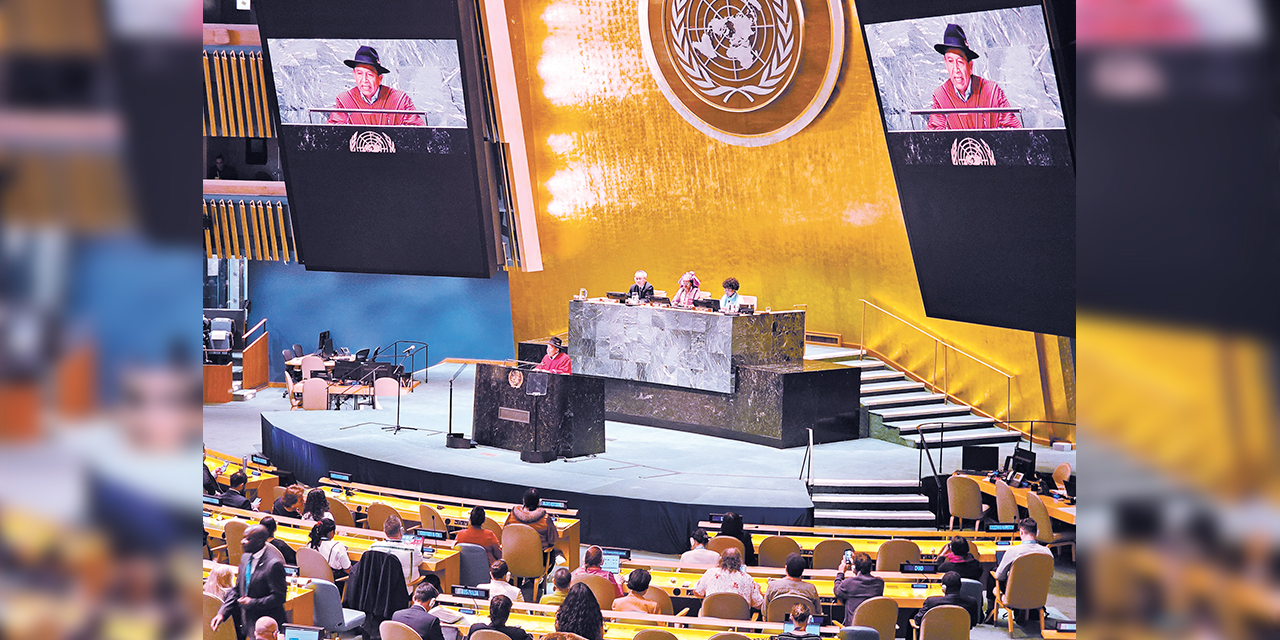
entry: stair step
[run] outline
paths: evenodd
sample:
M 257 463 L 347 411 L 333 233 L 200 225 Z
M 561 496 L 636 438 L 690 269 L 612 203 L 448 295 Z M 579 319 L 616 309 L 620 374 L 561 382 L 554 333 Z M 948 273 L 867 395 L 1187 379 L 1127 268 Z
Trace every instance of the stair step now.
M 926 496 L 918 494 L 892 494 L 888 495 L 872 494 L 819 494 L 811 496 L 815 508 L 834 510 L 871 511 L 905 511 L 927 509 L 929 501 Z
M 865 358 L 863 359 L 851 359 L 836 361 L 831 361 L 835 364 L 838 364 L 850 367 L 862 369 L 864 371 L 876 370 L 887 367 L 884 362 L 871 358 Z
M 898 429 L 900 434 L 933 433 L 944 431 L 948 433 L 993 426 L 996 422 L 992 419 L 974 415 L 968 416 L 956 416 L 937 418 L 928 418 L 905 421 L 886 422 L 884 426 Z
M 919 417 L 949 416 L 958 415 L 971 415 L 971 408 L 965 405 L 951 404 L 938 404 L 924 406 L 881 409 L 874 409 L 873 411 L 887 421 L 894 420 L 902 420 Z
M 861 374 L 861 379 L 862 383 L 896 380 L 905 379 L 905 374 L 896 370 L 886 368 L 884 369 L 868 371 L 864 370 Z
M 832 361 L 842 359 L 856 358 L 865 352 L 860 349 L 823 349 L 822 353 L 813 357 L 806 356 L 804 359 L 809 360 L 817 360 Z
M 862 400 L 862 404 L 879 413 L 879 409 L 883 409 L 898 407 L 914 407 L 926 405 L 943 405 L 946 400 L 946 395 L 939 393 L 921 392 L 919 393 L 901 393 L 870 397 Z
M 233 392 L 233 401 L 246 401 L 256 397 L 257 389 L 239 389 L 234 391 Z
M 943 438 L 938 433 L 914 434 L 904 433 L 900 436 L 905 440 L 914 443 L 916 448 L 926 448 L 922 441 L 926 442 L 928 448 L 958 447 L 970 445 L 1014 443 L 1021 440 L 1022 435 L 1015 431 L 1009 431 L 996 427 L 957 431 L 948 430 Z
M 902 392 L 915 392 L 925 389 L 925 383 L 902 379 L 885 382 L 863 383 L 860 388 L 860 394 L 862 398 Z
M 814 522 L 815 526 L 878 527 L 920 527 L 934 524 L 938 517 L 930 511 L 878 511 L 856 510 L 836 510 L 814 509 Z
M 915 480 L 862 480 L 834 479 L 824 480 L 813 480 L 810 490 L 811 495 L 836 494 L 906 494 L 919 492 L 919 482 Z

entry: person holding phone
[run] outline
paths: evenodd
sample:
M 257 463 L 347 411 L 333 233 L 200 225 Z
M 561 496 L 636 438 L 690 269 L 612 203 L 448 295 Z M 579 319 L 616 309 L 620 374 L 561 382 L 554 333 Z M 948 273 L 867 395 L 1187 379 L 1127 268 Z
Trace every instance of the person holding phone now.
M 850 553 L 846 551 L 846 557 L 835 574 L 834 595 L 845 607 L 843 626 L 851 626 L 856 609 L 865 600 L 884 595 L 884 580 L 871 574 L 875 561 L 866 553 L 852 554 L 852 566 L 857 572 L 845 578 L 850 568 L 849 557 Z

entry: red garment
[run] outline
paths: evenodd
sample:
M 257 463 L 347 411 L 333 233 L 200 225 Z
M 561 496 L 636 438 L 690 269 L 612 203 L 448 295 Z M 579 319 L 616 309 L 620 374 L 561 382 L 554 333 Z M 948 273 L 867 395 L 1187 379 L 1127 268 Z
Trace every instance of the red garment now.
M 489 561 L 491 564 L 497 560 L 490 550 L 491 546 L 501 548 L 501 542 L 492 531 L 485 529 L 477 529 L 470 527 L 458 532 L 455 538 L 456 542 L 474 544 L 485 548 L 489 555 Z
M 549 355 L 544 356 L 539 365 L 535 366 L 535 370 L 546 371 L 563 374 L 572 374 L 572 367 L 570 358 L 567 353 L 560 352 L 553 358 Z
M 336 101 L 336 108 L 349 109 L 417 110 L 411 99 L 406 92 L 380 85 L 377 98 L 373 104 L 368 103 L 359 93 L 358 89 L 354 87 L 338 95 Z M 424 126 L 425 122 L 422 116 L 417 114 L 406 114 L 402 115 L 340 112 L 331 112 L 328 120 L 328 124 L 396 125 L 407 125 Z
M 961 100 L 949 78 L 933 94 L 932 109 L 983 108 L 1009 107 L 1010 105 L 1003 91 L 998 84 L 975 75 L 970 75 L 971 91 L 968 100 Z M 973 129 L 1018 128 L 1022 126 L 1016 112 L 998 113 L 931 114 L 928 123 L 928 129 Z

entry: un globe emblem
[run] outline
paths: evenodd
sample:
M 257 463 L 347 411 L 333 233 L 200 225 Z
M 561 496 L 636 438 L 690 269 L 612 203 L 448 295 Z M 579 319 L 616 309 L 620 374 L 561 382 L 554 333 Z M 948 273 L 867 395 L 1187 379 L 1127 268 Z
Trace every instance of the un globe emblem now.
M 694 127 L 719 141 L 742 146 L 762 146 L 783 140 L 803 129 L 820 113 L 832 93 L 840 71 L 844 46 L 844 10 L 841 0 L 640 0 L 640 18 L 645 59 L 660 89 L 673 108 Z

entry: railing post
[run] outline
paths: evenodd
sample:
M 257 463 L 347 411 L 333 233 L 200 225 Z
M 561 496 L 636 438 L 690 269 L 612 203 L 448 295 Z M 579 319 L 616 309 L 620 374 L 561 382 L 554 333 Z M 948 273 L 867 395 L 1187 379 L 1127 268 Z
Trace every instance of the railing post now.
M 860 348 L 859 361 L 863 360 L 863 358 L 867 350 L 867 346 L 865 338 L 866 332 L 866 312 L 867 304 L 864 298 L 862 301 L 862 318 L 860 332 Z

